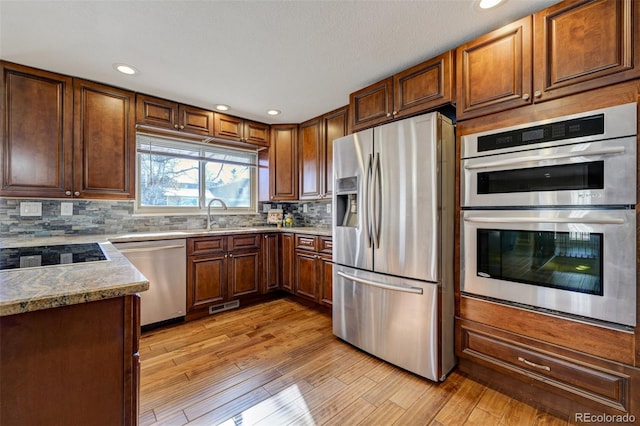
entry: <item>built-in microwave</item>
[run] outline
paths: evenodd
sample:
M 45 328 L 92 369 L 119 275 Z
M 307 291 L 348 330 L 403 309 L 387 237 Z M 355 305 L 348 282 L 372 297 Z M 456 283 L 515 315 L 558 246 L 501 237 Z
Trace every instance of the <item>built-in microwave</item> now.
M 463 196 L 461 203 L 463 207 L 508 206 L 533 206 L 537 207 L 635 205 L 637 196 L 635 184 L 636 172 L 636 148 L 637 132 L 636 103 L 623 105 L 494 131 L 462 136 L 462 173 L 461 188 Z

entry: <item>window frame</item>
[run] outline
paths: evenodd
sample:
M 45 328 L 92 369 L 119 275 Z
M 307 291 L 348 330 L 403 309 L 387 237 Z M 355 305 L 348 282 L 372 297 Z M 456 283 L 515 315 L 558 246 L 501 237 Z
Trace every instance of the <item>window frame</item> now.
M 247 164 L 250 171 L 250 207 L 235 207 L 229 206 L 224 210 L 218 202 L 211 205 L 211 212 L 217 215 L 258 214 L 258 151 L 243 149 L 219 144 L 195 142 L 190 140 L 183 140 L 178 138 L 141 132 L 136 132 L 135 164 L 135 192 L 134 215 L 207 215 L 206 192 L 202 189 L 206 188 L 205 163 L 220 163 L 221 161 L 213 159 L 207 160 L 203 154 L 198 161 L 198 206 L 141 206 L 142 196 L 141 173 L 142 169 L 141 164 L 142 158 L 141 143 L 138 136 L 159 140 L 163 146 L 170 146 L 174 149 L 182 149 L 194 151 L 235 154 L 239 153 L 248 154 L 253 157 L 253 163 Z M 177 156 L 167 155 L 167 157 L 179 157 Z

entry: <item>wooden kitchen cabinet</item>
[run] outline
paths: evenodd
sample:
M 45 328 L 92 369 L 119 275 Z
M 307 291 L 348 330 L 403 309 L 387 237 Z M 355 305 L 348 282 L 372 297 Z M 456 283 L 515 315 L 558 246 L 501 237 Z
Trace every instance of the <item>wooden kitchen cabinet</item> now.
M 213 136 L 214 132 L 214 112 L 199 108 L 141 94 L 136 94 L 136 122 L 140 124 L 194 134 L 206 136 Z
M 2 171 L 0 195 L 5 196 L 61 198 L 71 197 L 123 199 L 135 198 L 134 179 L 135 138 L 133 116 L 133 106 L 134 94 L 124 90 L 9 63 L 2 62 L 2 84 L 6 95 L 2 102 Z
M 280 261 L 280 247 L 278 233 L 272 233 L 268 234 L 264 234 L 262 244 L 262 285 L 261 292 L 266 293 L 272 291 L 278 290 L 280 286 L 280 269 L 279 265 Z
M 0 425 L 138 425 L 139 365 L 138 347 L 140 328 L 140 304 L 138 294 L 0 317 L 0 375 L 2 382 L 0 389 Z
M 214 136 L 220 138 L 262 146 L 269 147 L 270 126 L 269 125 L 215 112 L 214 115 Z
M 281 275 L 280 273 L 281 281 L 281 288 L 286 291 L 293 294 L 294 293 L 295 273 L 294 263 L 295 261 L 295 236 L 291 233 L 282 233 L 280 236 L 280 252 L 281 260 L 280 258 Z
M 0 117 L 1 151 L 2 170 L 0 192 L 1 196 L 47 197 L 65 197 L 65 191 L 72 189 L 73 181 L 73 81 L 71 77 L 4 62 L 1 62 L 3 98 L 0 104 L 2 109 Z
M 261 272 L 261 234 L 240 234 L 236 235 L 208 237 L 196 237 L 187 239 L 187 318 L 191 319 L 200 316 L 205 315 L 210 307 L 222 304 L 228 301 L 249 296 L 254 296 L 260 294 Z
M 333 140 L 348 134 L 348 105 L 301 124 L 299 130 L 300 139 L 298 152 L 299 164 L 299 200 L 331 198 L 333 191 Z
M 381 81 L 355 92 L 350 95 L 351 128 L 354 132 L 383 123 L 390 120 L 407 116 L 430 110 L 446 104 L 455 102 L 454 65 L 454 51 L 448 51 L 436 57 L 423 62 Z
M 131 199 L 135 198 L 135 127 L 133 110 L 135 98 L 132 92 L 74 78 L 74 189 L 73 196 L 85 198 L 103 198 L 112 199 L 116 198 Z
M 270 200 L 297 200 L 298 196 L 298 177 L 297 170 L 298 158 L 297 156 L 298 124 L 271 125 L 271 140 L 269 152 L 269 166 L 270 196 Z
M 631 0 L 569 0 L 557 4 L 478 38 L 457 48 L 457 103 L 456 118 L 460 120 L 484 115 L 561 97 L 637 78 L 640 74 L 640 4 Z
M 296 234 L 295 239 L 295 279 L 294 294 L 324 305 L 331 306 L 332 300 L 332 288 L 331 238 L 308 235 Z

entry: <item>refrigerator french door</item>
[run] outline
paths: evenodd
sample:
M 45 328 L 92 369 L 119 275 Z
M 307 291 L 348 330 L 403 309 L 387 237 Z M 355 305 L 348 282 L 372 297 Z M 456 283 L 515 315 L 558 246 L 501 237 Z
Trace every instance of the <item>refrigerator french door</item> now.
M 442 380 L 455 364 L 453 353 L 453 217 L 454 195 L 454 137 L 452 123 L 438 112 L 391 123 L 334 140 L 334 233 L 333 320 L 334 334 L 357 347 L 401 367 L 435 381 Z

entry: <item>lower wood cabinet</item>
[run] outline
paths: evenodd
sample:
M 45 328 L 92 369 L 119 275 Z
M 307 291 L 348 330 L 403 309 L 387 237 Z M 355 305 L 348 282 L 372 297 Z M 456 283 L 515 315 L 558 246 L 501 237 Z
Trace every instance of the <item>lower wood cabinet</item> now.
M 280 267 L 279 269 L 280 258 L 279 251 L 280 253 L 279 234 L 277 233 L 273 233 L 269 234 L 265 234 L 262 238 L 262 281 L 261 292 L 266 293 L 272 291 L 278 290 L 280 286 Z
M 281 280 L 280 285 L 282 289 L 290 293 L 294 293 L 295 271 L 294 265 L 295 253 L 295 236 L 291 233 L 280 234 L 280 249 L 281 261 L 280 265 L 281 273 Z
M 206 315 L 209 307 L 222 304 L 228 301 L 243 297 L 256 295 L 260 294 L 261 272 L 261 240 L 262 234 L 243 234 L 239 235 L 189 238 L 187 242 L 187 317 Z
M 316 236 L 296 234 L 295 239 L 295 277 L 294 294 L 327 306 L 331 306 L 332 302 L 332 265 L 331 260 L 332 246 L 331 237 Z
M 559 414 L 573 418 L 576 413 L 606 413 L 614 415 L 638 414 L 640 398 L 637 390 L 640 370 L 621 364 L 529 338 L 470 321 L 459 319 L 456 325 L 457 353 L 461 370 L 476 378 L 487 381 L 515 396 L 549 408 Z
M 138 345 L 140 332 L 139 295 L 129 295 L 109 299 L 0 317 L 0 375 L 2 383 L 0 387 L 0 425 L 138 425 L 138 395 L 140 371 Z

